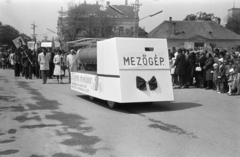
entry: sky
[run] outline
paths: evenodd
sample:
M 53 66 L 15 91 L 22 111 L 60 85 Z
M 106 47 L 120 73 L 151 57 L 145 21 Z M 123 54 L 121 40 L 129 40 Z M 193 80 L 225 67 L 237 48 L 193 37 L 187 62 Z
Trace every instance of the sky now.
M 51 41 L 52 37 L 57 37 L 57 34 L 53 32 L 57 32 L 57 21 L 61 7 L 66 11 L 69 3 L 81 4 L 85 1 L 89 4 L 94 4 L 98 1 L 99 4 L 106 4 L 106 1 L 110 1 L 110 4 L 115 5 L 125 5 L 125 0 L 4 0 L 0 0 L 0 21 L 4 24 L 11 25 L 21 33 L 24 33 L 30 36 L 33 34 L 33 30 L 31 28 L 34 21 L 36 25 L 35 33 L 37 34 L 37 40 L 42 40 L 46 35 Z M 165 20 L 169 20 L 169 17 L 172 17 L 172 20 L 182 20 L 189 14 L 194 14 L 198 12 L 214 13 L 218 17 L 222 18 L 222 24 L 226 23 L 226 18 L 228 13 L 228 9 L 233 8 L 234 3 L 236 8 L 240 8 L 240 0 L 139 0 L 141 5 L 139 13 L 139 19 L 146 18 L 140 21 L 140 26 L 145 28 L 145 32 L 149 32 L 160 24 Z M 159 14 L 152 17 L 147 17 L 148 16 L 162 10 L 163 12 Z M 128 5 L 135 3 L 135 0 L 128 0 Z M 53 30 L 52 32 L 47 29 Z

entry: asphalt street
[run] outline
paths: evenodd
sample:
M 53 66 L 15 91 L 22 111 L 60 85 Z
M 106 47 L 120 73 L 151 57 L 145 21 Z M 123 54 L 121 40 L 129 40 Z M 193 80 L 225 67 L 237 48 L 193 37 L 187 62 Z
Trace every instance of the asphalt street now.
M 57 84 L 56 79 L 49 79 L 45 85 L 40 79 L 27 80 L 22 77 L 13 77 L 13 70 L 4 70 L 0 69 L 0 157 L 94 157 L 240 157 L 240 96 L 229 96 L 226 94 L 219 94 L 212 90 L 208 90 L 192 88 L 188 89 L 174 89 L 175 102 L 159 102 L 155 103 L 151 106 L 140 104 L 123 104 L 115 109 L 109 109 L 106 102 L 102 100 L 98 100 L 90 101 L 89 97 L 80 93 L 71 90 L 68 81 L 68 77 L 64 77 L 63 84 Z

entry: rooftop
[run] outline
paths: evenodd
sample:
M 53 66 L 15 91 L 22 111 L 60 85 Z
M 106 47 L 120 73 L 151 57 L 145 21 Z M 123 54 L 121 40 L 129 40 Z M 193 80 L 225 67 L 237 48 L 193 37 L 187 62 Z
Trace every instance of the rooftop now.
M 222 39 L 226 40 L 227 39 L 231 40 L 235 39 L 236 40 L 240 40 L 240 35 L 239 35 L 235 33 L 215 22 L 210 21 L 165 21 L 159 25 L 148 34 L 149 39 L 150 38 L 157 38 L 178 39 L 191 39 L 199 36 L 203 38 L 210 39 L 216 39 L 214 40 Z

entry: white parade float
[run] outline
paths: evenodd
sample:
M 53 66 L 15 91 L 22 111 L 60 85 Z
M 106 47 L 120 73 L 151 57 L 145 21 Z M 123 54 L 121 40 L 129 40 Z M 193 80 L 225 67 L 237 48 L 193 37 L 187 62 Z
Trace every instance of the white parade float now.
M 71 89 L 84 94 L 89 95 L 90 99 L 97 98 L 105 100 L 108 102 L 109 107 L 113 108 L 116 103 L 134 103 L 138 102 L 149 103 L 163 101 L 173 101 L 174 99 L 171 78 L 169 63 L 167 44 L 166 39 L 135 38 L 112 38 L 98 41 L 95 47 L 82 48 L 77 53 L 77 57 L 85 67 L 85 69 L 96 69 L 91 71 L 83 70 L 71 73 Z M 87 67 L 88 64 L 93 66 Z

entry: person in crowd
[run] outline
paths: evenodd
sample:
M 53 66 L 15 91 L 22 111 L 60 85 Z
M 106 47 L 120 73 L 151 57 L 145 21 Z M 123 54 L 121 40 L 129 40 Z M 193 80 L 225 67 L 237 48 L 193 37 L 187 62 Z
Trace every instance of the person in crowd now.
M 12 50 L 8 51 L 10 52 L 9 58 L 10 64 L 10 68 L 13 69 L 14 67 L 14 52 L 13 54 Z
M 55 55 L 55 51 L 54 53 L 55 50 L 52 51 L 51 48 L 48 48 L 48 52 L 50 56 L 49 67 L 49 79 L 52 79 L 53 75 L 54 67 L 53 59 Z
M 6 54 L 7 54 L 6 59 L 6 67 L 7 69 L 11 69 L 11 65 L 10 62 L 9 57 L 11 53 L 9 52 L 12 50 L 9 49 Z
M 218 76 L 219 88 L 219 92 L 217 93 L 224 93 L 225 91 L 224 84 L 226 80 L 225 71 L 225 67 L 223 63 L 223 58 L 220 58 L 218 62 L 219 63 Z
M 172 85 L 174 86 L 176 82 L 176 77 L 175 72 L 176 66 L 175 68 L 174 64 L 176 60 L 176 59 L 173 53 L 170 53 L 169 56 L 169 63 L 171 70 L 171 77 Z
M 57 81 L 58 83 L 62 83 L 60 84 L 64 83 L 62 82 L 63 70 L 61 68 L 62 63 L 63 65 L 62 61 L 63 59 L 61 55 L 61 51 L 59 50 L 58 50 L 56 55 L 54 56 L 53 63 L 55 64 L 54 73 L 55 77 L 56 75 Z M 59 78 L 60 78 L 60 82 L 59 82 Z
M 42 51 L 43 52 L 38 55 L 38 60 L 40 67 L 41 74 L 42 76 L 42 83 L 45 84 L 46 84 L 49 70 L 49 63 L 50 57 L 47 53 L 46 47 L 45 49 L 43 46 Z
M 2 47 L 0 47 L 0 68 L 2 68 L 2 51 L 3 51 Z
M 7 55 L 6 51 L 2 51 L 1 55 L 2 61 L 2 69 L 8 68 L 6 67 L 8 58 Z
M 34 70 L 34 74 L 37 79 L 41 78 L 41 74 L 40 67 L 38 60 L 38 56 L 41 52 L 41 49 L 39 48 L 34 52 L 33 57 Z
M 18 46 L 17 50 L 15 51 L 14 58 L 15 67 L 14 68 L 14 73 L 15 77 L 19 77 L 20 75 L 21 69 L 22 69 L 21 65 L 22 59 L 22 55 L 23 51 L 25 51 L 27 49 L 25 45 L 23 45 L 22 41 L 20 38 L 17 42 Z
M 32 53 L 30 49 L 29 49 L 23 53 L 22 57 L 23 61 L 24 75 L 26 79 L 32 79 L 32 75 L 33 63 L 33 57 Z
M 229 59 L 231 60 L 228 60 L 228 64 L 226 66 L 226 78 L 228 86 L 228 94 L 231 95 L 232 95 L 232 88 L 234 76 L 233 77 L 234 71 L 234 66 L 233 62 L 234 64 L 233 60 Z
M 203 67 L 205 78 L 206 84 L 207 82 L 206 87 L 207 85 L 206 90 L 210 89 L 211 83 L 213 79 L 213 75 L 212 73 L 213 69 L 214 59 L 212 57 L 211 53 L 206 53 L 206 60 Z
M 185 84 L 184 88 L 189 88 L 190 85 L 192 85 L 193 77 L 194 70 L 195 66 L 195 53 L 192 51 L 187 57 L 185 67 L 185 76 L 184 78 Z
M 64 73 L 63 74 L 64 78 L 65 77 L 66 69 L 67 69 L 66 62 L 67 54 L 63 49 L 61 54 L 62 62 L 62 69 Z
M 196 71 L 196 75 L 198 82 L 197 87 L 204 88 L 204 76 L 203 67 L 205 63 L 206 59 L 205 51 L 204 50 L 200 50 L 199 53 L 199 57 L 197 57 L 196 62 L 197 65 L 195 65 L 201 67 L 201 71 Z
M 236 58 L 234 67 L 233 82 L 232 89 L 236 89 L 235 88 L 237 89 L 236 93 L 233 94 L 237 95 L 240 95 L 240 55 L 239 51 L 234 52 L 236 53 Z
M 71 50 L 69 55 L 67 55 L 66 61 L 66 65 L 68 69 L 69 75 L 69 83 L 71 83 L 71 72 L 76 72 L 79 68 L 79 63 L 77 58 L 76 60 L 76 53 L 73 49 Z
M 214 63 L 213 66 L 213 84 L 214 88 L 213 89 L 217 91 L 218 92 L 219 92 L 219 88 L 218 77 L 218 73 L 219 67 L 218 63 Z
M 218 55 L 217 51 L 215 49 L 212 54 L 212 58 L 214 59 L 214 63 L 218 63 L 219 58 Z
M 183 55 L 183 51 L 180 47 L 180 49 L 178 49 L 178 54 L 176 60 L 174 64 L 174 66 L 176 66 L 175 74 L 177 75 L 178 79 L 179 87 L 176 88 L 183 88 L 183 81 L 185 73 L 185 67 L 186 59 L 184 53 Z

